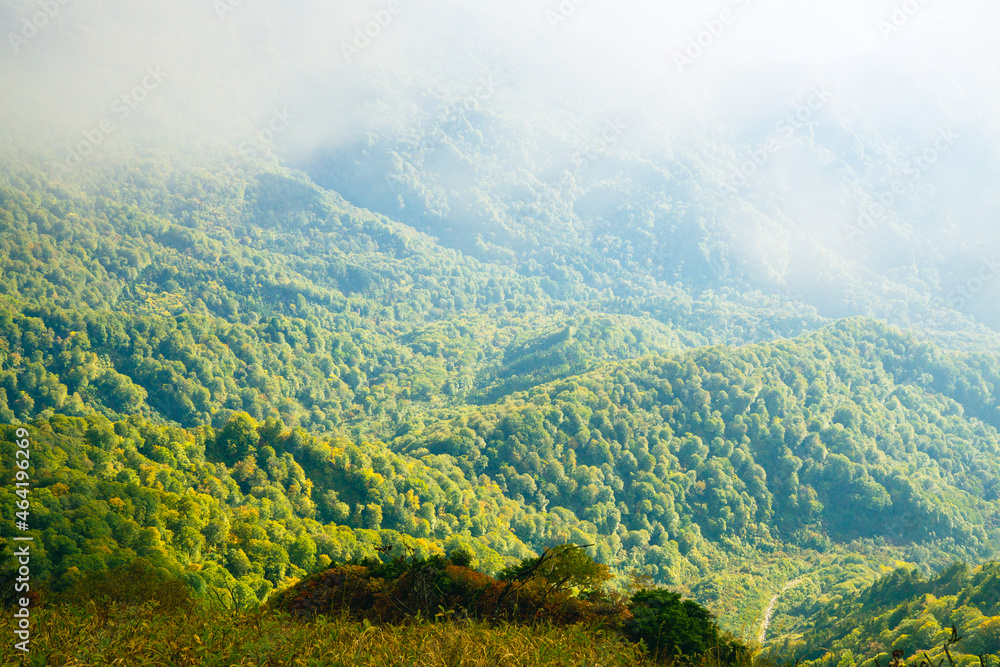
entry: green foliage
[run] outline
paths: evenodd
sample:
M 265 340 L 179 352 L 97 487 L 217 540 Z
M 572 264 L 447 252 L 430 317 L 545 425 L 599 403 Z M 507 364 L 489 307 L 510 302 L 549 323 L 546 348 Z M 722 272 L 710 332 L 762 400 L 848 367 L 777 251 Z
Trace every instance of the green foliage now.
M 521 575 L 498 580 L 442 557 L 404 559 L 400 556 L 386 563 L 370 560 L 333 567 L 308 577 L 272 598 L 271 607 L 304 616 L 350 614 L 356 618 L 379 622 L 397 623 L 415 617 L 449 619 L 453 616 L 511 622 L 545 622 L 561 625 L 580 623 L 619 627 L 624 623 L 626 610 L 621 598 L 604 590 L 607 570 L 590 559 L 583 550 L 572 545 L 553 554 L 548 552 Z M 578 597 L 564 587 L 575 580 L 589 585 L 587 598 Z
M 794 625 L 839 596 L 845 600 L 870 584 L 881 565 L 903 561 L 938 567 L 958 557 L 975 562 L 997 552 L 1000 493 L 1000 362 L 995 352 L 946 350 L 882 323 L 856 319 L 829 324 L 810 309 L 764 297 L 737 278 L 702 221 L 686 218 L 670 228 L 676 251 L 695 258 L 651 281 L 629 263 L 626 246 L 609 241 L 617 263 L 571 253 L 573 243 L 553 231 L 553 244 L 509 255 L 505 238 L 469 237 L 464 256 L 407 227 L 361 209 L 289 172 L 252 173 L 211 193 L 204 167 L 137 156 L 135 173 L 172 175 L 166 180 L 88 176 L 87 188 L 68 187 L 30 166 L 5 162 L 0 187 L 0 422 L 30 424 L 33 442 L 32 532 L 40 549 L 32 572 L 58 592 L 89 573 L 122 566 L 139 557 L 183 575 L 200 595 L 249 606 L 329 563 L 375 558 L 381 548 L 408 549 L 423 559 L 466 551 L 470 564 L 492 575 L 564 543 L 591 544 L 595 566 L 556 559 L 522 595 L 540 601 L 551 586 L 590 589 L 597 579 L 633 570 L 696 597 L 732 628 L 757 623 L 773 588 L 808 573 L 808 583 L 789 592 L 798 606 L 779 610 L 776 623 Z M 10 532 L 18 498 L 9 484 L 0 488 L 0 526 Z M 0 455 L 5 470 L 14 469 L 13 430 L 3 428 Z M 638 213 L 620 212 L 634 232 Z M 493 260 L 498 251 L 519 269 Z
M 263 601 L 275 587 L 286 585 L 325 563 L 375 557 L 378 549 L 405 548 L 422 557 L 465 552 L 483 568 L 499 569 L 506 559 L 521 559 L 531 552 L 510 533 L 511 520 L 536 520 L 532 508 L 518 508 L 493 486 L 471 485 L 464 480 L 459 469 L 446 460 L 428 461 L 425 466 L 386 451 L 384 444 L 321 440 L 271 421 L 256 425 L 244 415 L 229 420 L 230 431 L 202 427 L 186 430 L 152 424 L 138 417 L 113 423 L 93 413 L 85 418 L 57 415 L 29 426 L 33 484 L 29 524 L 35 541 L 32 564 L 33 582 L 57 592 L 96 580 L 140 558 L 183 576 L 198 596 L 244 606 Z M 256 454 L 230 463 L 208 461 L 205 448 L 231 434 L 261 445 Z M 315 496 L 349 500 L 356 511 L 356 521 L 345 512 L 343 522 L 323 521 L 314 498 L 314 483 L 320 487 Z M 0 490 L 3 528 L 13 534 L 18 497 L 12 484 Z M 0 425 L 0 464 L 15 469 L 15 427 Z M 3 580 L 12 580 L 17 566 L 7 549 L 3 555 Z M 474 525 L 469 506 L 474 507 L 481 532 L 474 536 L 465 526 Z M 435 522 L 436 530 L 425 530 L 426 517 Z
M 806 660 L 808 664 L 831 667 L 846 659 L 875 667 L 874 659 L 902 664 L 901 658 L 923 659 L 926 654 L 933 657 L 932 665 L 952 657 L 960 664 L 979 664 L 978 655 L 1000 657 L 1000 563 L 990 562 L 974 568 L 958 562 L 926 579 L 912 567 L 901 567 L 889 572 L 858 593 L 812 607 L 793 633 L 778 636 L 768 644 L 767 655 L 776 660 Z M 945 655 L 946 643 L 951 655 Z
M 90 571 L 80 574 L 69 588 L 59 596 L 59 604 L 83 605 L 88 602 L 93 602 L 104 608 L 113 605 L 118 608 L 137 606 L 150 602 L 161 614 L 179 613 L 193 604 L 192 591 L 184 581 L 169 573 L 158 569 L 144 559 L 138 558 L 128 564 L 108 570 Z
M 257 425 L 252 417 L 244 412 L 240 412 L 230 417 L 216 438 L 216 445 L 219 452 L 227 462 L 233 463 L 247 457 L 256 455 L 258 442 L 260 438 L 257 429 Z
M 678 593 L 660 590 L 648 590 L 636 593 L 626 607 L 622 596 L 606 593 L 607 571 L 577 546 L 567 543 L 505 570 L 497 580 L 443 558 L 405 560 L 401 557 L 387 564 L 370 563 L 337 566 L 309 577 L 274 597 L 269 607 L 301 616 L 348 614 L 354 618 L 383 623 L 398 623 L 417 616 L 446 622 L 458 617 L 517 623 L 543 623 L 561 626 L 574 624 L 613 629 L 635 642 L 643 642 L 655 659 L 679 658 L 695 664 L 710 656 L 713 664 L 746 664 L 751 656 L 747 647 L 721 633 L 711 613 L 693 600 L 682 600 Z M 564 589 L 568 585 L 586 586 L 589 592 L 584 600 Z
M 408 229 L 351 206 L 338 197 L 289 174 L 262 173 L 231 201 L 211 202 L 204 191 L 204 173 L 177 174 L 169 204 L 129 184 L 105 184 L 100 197 L 65 189 L 24 163 L 10 168 L 0 183 L 0 215 L 5 221 L 0 239 L 0 416 L 28 421 L 50 410 L 78 415 L 94 409 L 113 419 L 139 412 L 186 426 L 205 424 L 224 411 L 246 412 L 257 421 L 279 416 L 287 423 L 329 433 L 345 425 L 380 434 L 400 429 L 414 409 L 458 404 L 506 377 L 502 362 L 521 333 L 563 327 L 570 313 L 588 312 L 583 303 L 557 304 L 539 287 L 540 280 L 455 255 Z M 590 364 L 678 346 L 672 327 L 615 313 L 600 316 L 601 327 L 585 324 L 575 343 Z M 518 383 L 519 389 L 561 375 L 558 370 Z M 220 219 L 220 210 L 246 209 L 246 215 Z M 497 289 L 510 297 L 500 301 L 488 295 Z
M 588 591 L 599 591 L 611 577 L 607 566 L 596 562 L 583 547 L 569 542 L 544 551 L 540 556 L 524 559 L 519 564 L 504 569 L 498 576 L 499 580 L 524 582 L 534 578 L 542 582 L 548 591 L 557 592 L 572 588 Z
M 746 659 L 747 650 L 736 642 L 723 636 L 710 612 L 693 600 L 682 600 L 680 593 L 663 590 L 638 591 L 632 598 L 629 605 L 632 618 L 627 625 L 627 634 L 636 641 L 644 642 L 649 652 L 658 659 L 687 657 L 696 658 L 710 652 L 723 664 L 732 664 Z
M 461 567 L 470 567 L 474 557 L 472 553 L 465 549 L 458 549 L 450 553 L 448 557 L 452 564 Z

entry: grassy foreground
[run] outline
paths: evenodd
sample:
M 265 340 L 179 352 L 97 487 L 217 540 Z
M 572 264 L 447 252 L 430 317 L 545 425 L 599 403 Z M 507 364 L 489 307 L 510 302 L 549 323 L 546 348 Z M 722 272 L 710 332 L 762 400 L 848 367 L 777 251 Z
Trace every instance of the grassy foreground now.
M 199 604 L 171 613 L 162 613 L 149 604 L 121 608 L 113 604 L 102 608 L 93 604 L 41 608 L 33 615 L 31 653 L 26 657 L 13 649 L 14 620 L 7 614 L 0 621 L 2 665 L 160 665 L 164 666 L 299 665 L 358 667 L 417 666 L 509 667 L 520 666 L 640 666 L 657 664 L 646 657 L 641 646 L 624 642 L 614 636 L 574 626 L 565 628 L 502 625 L 493 627 L 479 623 L 437 623 L 419 622 L 398 626 L 375 626 L 343 619 L 319 617 L 307 622 L 273 610 L 237 614 Z

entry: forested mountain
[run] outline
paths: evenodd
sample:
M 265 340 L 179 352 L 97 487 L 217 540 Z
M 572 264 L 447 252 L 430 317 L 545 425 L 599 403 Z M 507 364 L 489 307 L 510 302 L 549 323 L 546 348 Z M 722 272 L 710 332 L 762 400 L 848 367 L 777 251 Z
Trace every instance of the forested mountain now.
M 8 362 L 21 371 L 31 364 L 32 385 L 5 382 L 8 406 L 23 418 L 47 409 L 86 401 L 91 380 L 108 385 L 106 408 L 127 413 L 141 410 L 150 394 L 157 413 L 184 426 L 206 421 L 220 408 L 243 410 L 260 419 L 274 407 L 288 423 L 341 422 L 366 405 L 393 420 L 412 403 L 451 402 L 469 395 L 494 394 L 590 369 L 598 361 L 627 358 L 698 343 L 791 335 L 818 326 L 821 320 L 807 309 L 767 309 L 772 300 L 758 294 L 748 305 L 714 295 L 696 299 L 681 290 L 663 300 L 661 321 L 625 313 L 616 297 L 594 287 L 559 285 L 547 278 L 527 278 L 495 264 L 484 264 L 441 248 L 412 230 L 352 207 L 339 198 L 283 173 L 261 174 L 237 196 L 207 194 L 194 174 L 174 174 L 178 192 L 130 192 L 125 186 L 119 198 L 68 191 L 36 173 L 24 179 L 8 171 L 1 205 L 5 224 L 3 291 L 10 311 L 42 321 L 19 320 L 6 326 L 30 334 L 27 350 Z M 48 385 L 59 375 L 78 377 L 63 390 Z M 573 340 L 546 342 L 546 336 L 570 334 Z M 8 345 L 14 352 L 21 340 L 11 331 Z M 548 355 L 542 364 L 532 363 L 537 354 Z M 54 333 L 47 339 L 38 326 Z
M 526 585 L 553 553 L 573 553 L 592 575 L 585 586 L 552 571 L 534 580 L 538 619 L 552 612 L 550 595 L 591 621 L 609 616 L 627 636 L 659 637 L 658 616 L 683 607 L 719 640 L 709 609 L 737 638 L 764 643 L 762 657 L 832 667 L 897 667 L 925 648 L 939 662 L 945 642 L 967 667 L 982 654 L 999 655 L 996 560 L 1000 549 L 1000 348 L 995 213 L 1000 160 L 985 98 L 893 54 L 872 73 L 855 55 L 803 65 L 713 67 L 707 50 L 702 74 L 663 72 L 665 38 L 654 20 L 607 41 L 583 7 L 569 30 L 545 23 L 545 42 L 521 19 L 546 17 L 533 3 L 453 2 L 450 13 L 393 2 L 375 10 L 304 0 L 293 18 L 273 3 L 222 2 L 139 8 L 114 0 L 45 4 L 0 0 L 0 26 L 13 49 L 0 53 L 0 87 L 14 92 L 0 104 L 0 467 L 0 531 L 14 536 L 24 503 L 13 477 L 26 430 L 30 453 L 33 604 L 70 600 L 91 583 L 132 570 L 218 608 L 255 611 L 259 641 L 262 609 L 334 608 L 307 596 L 345 590 L 348 574 L 359 573 L 393 621 L 412 581 L 465 585 L 462 612 L 475 614 L 487 589 L 517 617 L 529 613 L 507 598 L 514 580 Z M 0 600 L 10 605 L 15 561 L 3 546 Z M 640 66 L 609 48 L 626 43 L 659 56 Z
M 782 606 L 786 614 L 807 616 L 795 635 L 773 645 L 770 652 L 785 659 L 805 660 L 803 664 L 834 665 L 844 662 L 868 666 L 892 661 L 894 652 L 920 659 L 946 660 L 945 648 L 961 663 L 982 664 L 978 657 L 995 653 L 1000 637 L 1000 566 L 995 562 L 978 567 L 956 564 L 928 578 L 911 568 L 900 566 L 854 596 L 842 599 L 818 598 L 816 581 L 804 581 L 788 592 Z
M 433 88 L 405 123 L 383 109 L 407 104 L 409 91 L 386 82 L 373 83 L 364 104 L 369 113 L 356 141 L 317 146 L 295 162 L 319 184 L 336 190 L 355 203 L 407 223 L 477 258 L 508 263 L 524 275 L 547 275 L 559 283 L 607 284 L 634 309 L 656 317 L 656 295 L 678 283 L 694 294 L 725 289 L 782 294 L 829 317 L 868 316 L 967 343 L 972 332 L 996 345 L 995 334 L 974 324 L 1000 325 L 988 302 L 996 293 L 990 284 L 962 290 L 981 262 L 988 262 L 997 239 L 988 218 L 997 201 L 990 185 L 1000 173 L 1000 163 L 971 145 L 984 131 L 981 110 L 945 101 L 906 68 L 879 74 L 865 72 L 863 61 L 838 67 L 784 67 L 771 74 L 760 95 L 783 101 L 769 116 L 722 112 L 727 117 L 680 121 L 651 117 L 656 92 L 643 89 L 602 109 L 566 80 L 560 86 L 578 106 L 568 113 L 525 93 L 512 71 L 491 68 L 470 48 L 468 70 L 484 73 L 478 81 Z M 919 107 L 923 115 L 909 124 L 874 122 L 860 110 L 873 103 L 874 90 L 885 105 Z M 760 73 L 748 66 L 712 82 L 727 95 Z M 968 187 L 959 204 L 951 199 L 957 189 Z M 969 231 L 958 234 L 956 214 Z
M 423 555 L 468 548 L 488 573 L 556 542 L 592 543 L 594 556 L 620 574 L 632 569 L 693 594 L 713 607 L 731 627 L 757 623 L 772 586 L 822 565 L 863 586 L 882 564 L 899 559 L 934 567 L 957 557 L 977 561 L 995 554 L 1000 526 L 998 359 L 992 353 L 951 352 L 877 321 L 857 319 L 828 324 L 808 308 L 721 293 L 697 299 L 679 289 L 658 318 L 623 313 L 618 298 L 586 282 L 570 286 L 468 257 L 281 170 L 260 173 L 236 193 L 208 192 L 196 176 L 160 177 L 170 188 L 106 184 L 101 195 L 62 186 L 25 167 L 4 174 L 3 317 L 0 407 L 7 422 L 35 422 L 39 538 L 45 546 L 42 573 L 56 588 L 68 585 L 78 571 L 120 564 L 136 554 L 175 569 L 200 589 L 238 585 L 242 599 L 253 600 L 327 562 L 375 556 L 377 546 L 405 543 Z M 839 559 L 859 550 L 869 558 L 860 570 Z M 7 488 L 8 521 L 17 497 Z

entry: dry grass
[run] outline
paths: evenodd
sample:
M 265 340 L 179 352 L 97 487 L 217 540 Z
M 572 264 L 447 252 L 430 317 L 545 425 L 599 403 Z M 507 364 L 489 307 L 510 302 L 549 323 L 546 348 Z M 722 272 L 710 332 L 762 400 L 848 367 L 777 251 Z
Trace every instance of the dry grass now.
M 13 648 L 13 619 L 6 613 L 0 621 L 2 665 L 57 665 L 61 666 L 128 665 L 194 666 L 295 665 L 370 667 L 405 666 L 409 667 L 634 666 L 654 665 L 639 646 L 629 645 L 608 634 L 596 633 L 576 625 L 567 628 L 502 626 L 494 627 L 478 623 L 416 623 L 400 626 L 373 626 L 344 619 L 296 620 L 287 615 L 269 611 L 239 615 L 199 606 L 178 613 L 160 614 L 151 606 L 99 608 L 92 603 L 85 606 L 54 607 L 35 611 L 32 618 L 32 651 L 25 657 Z

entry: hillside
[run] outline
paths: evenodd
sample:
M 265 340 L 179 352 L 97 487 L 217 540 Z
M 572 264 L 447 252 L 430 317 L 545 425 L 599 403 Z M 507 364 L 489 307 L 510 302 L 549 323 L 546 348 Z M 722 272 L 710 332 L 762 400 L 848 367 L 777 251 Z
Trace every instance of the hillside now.
M 806 580 L 785 598 L 781 606 L 785 613 L 806 618 L 791 635 L 773 641 L 768 654 L 779 660 L 795 660 L 810 665 L 837 665 L 845 662 L 866 667 L 874 666 L 877 659 L 886 664 L 894 659 L 892 654 L 899 651 L 904 660 L 929 658 L 936 661 L 945 660 L 944 647 L 948 641 L 957 640 L 948 647 L 957 664 L 981 664 L 979 656 L 992 656 L 1000 652 L 1000 565 L 994 561 L 978 567 L 956 564 L 926 578 L 905 565 L 887 573 L 870 586 L 852 596 L 818 596 L 815 580 Z
M 611 279 L 614 293 L 643 315 L 659 317 L 660 295 L 678 285 L 693 293 L 762 291 L 814 309 L 825 318 L 871 317 L 946 340 L 954 346 L 997 344 L 994 284 L 963 290 L 998 241 L 991 220 L 997 201 L 989 185 L 1000 172 L 1000 162 L 974 145 L 988 134 L 979 110 L 936 94 L 930 73 L 892 63 L 870 72 L 863 59 L 809 66 L 781 62 L 767 68 L 745 64 L 705 75 L 694 90 L 659 73 L 614 72 L 625 92 L 602 101 L 590 98 L 588 76 L 571 68 L 553 88 L 566 98 L 554 103 L 551 92 L 518 80 L 514 67 L 496 66 L 472 45 L 448 45 L 463 56 L 463 77 L 454 83 L 429 66 L 428 89 L 417 103 L 404 83 L 415 73 L 379 71 L 366 86 L 365 113 L 353 138 L 316 142 L 291 162 L 322 186 L 337 190 L 353 202 L 407 224 L 481 260 L 507 263 L 524 275 L 546 275 L 558 283 L 600 284 Z M 898 106 L 921 112 L 904 124 L 880 117 L 880 113 Z M 788 123 L 789 112 L 805 109 L 807 121 Z M 744 81 L 757 81 L 750 94 Z
M 31 591 L 14 590 L 21 571 L 10 540 L 0 542 L 0 606 L 30 606 L 32 631 L 54 648 L 32 663 L 168 662 L 175 664 L 310 662 L 401 662 L 428 650 L 424 663 L 553 664 L 666 660 L 694 667 L 946 667 L 995 667 L 1000 520 L 1000 234 L 998 226 L 1000 47 L 978 3 L 727 3 L 713 9 L 694 3 L 470 0 L 329 2 L 0 0 L 0 307 L 0 532 L 32 539 Z
M 63 186 L 34 171 L 5 172 L 1 206 L 4 223 L 2 296 L 10 349 L 19 346 L 21 333 L 31 333 L 27 354 L 5 362 L 15 374 L 29 373 L 36 380 L 28 387 L 5 382 L 7 408 L 23 419 L 66 404 L 79 415 L 81 404 L 118 413 L 145 412 L 186 426 L 205 422 L 220 409 L 245 410 L 259 419 L 274 412 L 290 423 L 329 429 L 345 422 L 379 434 L 397 428 L 410 406 L 453 405 L 486 391 L 494 395 L 589 369 L 602 362 L 732 338 L 758 340 L 814 329 L 822 321 L 807 311 L 769 309 L 767 297 L 737 301 L 720 295 L 697 299 L 681 291 L 665 302 L 662 320 L 632 316 L 607 290 L 524 277 L 497 264 L 484 264 L 442 248 L 405 227 L 360 210 L 302 180 L 279 173 L 262 173 L 234 194 L 207 195 L 203 174 L 184 172 L 161 176 L 172 185 L 102 182 L 91 195 Z M 577 329 L 573 344 L 549 351 L 542 369 L 526 372 L 526 349 L 568 326 Z M 92 379 L 102 386 L 106 404 L 87 391 Z M 61 395 L 52 378 L 74 377 Z M 151 161 L 145 170 L 169 169 L 164 162 Z M 72 331 L 88 335 L 74 341 Z M 39 327 L 54 333 L 50 341 Z
M 0 204 L 4 221 L 0 406 L 4 420 L 30 422 L 38 443 L 45 575 L 56 587 L 68 585 L 75 573 L 143 556 L 185 575 L 199 590 L 235 584 L 250 601 L 328 561 L 374 556 L 376 547 L 407 542 L 422 555 L 470 547 L 488 572 L 560 541 L 594 544 L 593 555 L 621 574 L 632 568 L 699 597 L 731 627 L 752 626 L 767 603 L 769 589 L 821 563 L 864 585 L 881 564 L 903 559 L 931 567 L 954 558 L 985 559 L 997 545 L 998 360 L 989 353 L 949 352 L 873 320 L 849 320 L 829 325 L 805 307 L 774 308 L 766 298 L 724 292 L 700 300 L 679 290 L 658 319 L 622 312 L 619 300 L 596 286 L 558 284 L 442 248 L 430 238 L 360 209 L 290 173 L 261 173 L 233 192 L 209 194 L 195 175 L 160 175 L 163 185 L 105 182 L 91 195 L 22 168 L 6 173 Z M 859 569 L 843 558 L 859 550 L 868 557 Z

